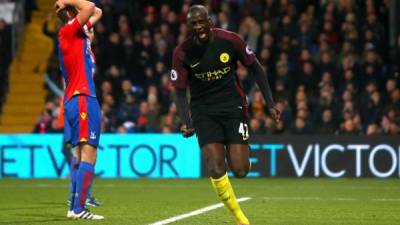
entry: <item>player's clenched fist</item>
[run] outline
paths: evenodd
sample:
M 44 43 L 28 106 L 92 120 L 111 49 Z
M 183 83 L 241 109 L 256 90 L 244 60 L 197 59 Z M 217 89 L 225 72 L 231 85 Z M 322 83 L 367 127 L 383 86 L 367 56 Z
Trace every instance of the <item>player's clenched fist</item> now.
M 188 125 L 182 125 L 181 129 L 180 130 L 182 134 L 185 138 L 191 137 L 194 133 L 194 128 L 188 127 L 186 126 Z
M 56 12 L 57 13 L 61 10 L 65 8 L 65 4 L 64 4 L 63 0 L 57 0 L 55 3 L 54 8 L 55 6 Z
M 269 113 L 276 123 L 279 123 L 280 119 L 280 116 L 281 112 L 276 108 L 274 107 L 269 109 Z

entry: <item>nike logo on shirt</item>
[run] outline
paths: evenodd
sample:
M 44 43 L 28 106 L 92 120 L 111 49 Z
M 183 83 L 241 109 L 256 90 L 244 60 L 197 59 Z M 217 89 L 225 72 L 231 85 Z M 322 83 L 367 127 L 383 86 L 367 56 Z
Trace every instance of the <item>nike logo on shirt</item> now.
M 190 67 L 193 68 L 199 65 L 200 63 L 201 62 L 196 62 L 198 63 L 190 64 Z

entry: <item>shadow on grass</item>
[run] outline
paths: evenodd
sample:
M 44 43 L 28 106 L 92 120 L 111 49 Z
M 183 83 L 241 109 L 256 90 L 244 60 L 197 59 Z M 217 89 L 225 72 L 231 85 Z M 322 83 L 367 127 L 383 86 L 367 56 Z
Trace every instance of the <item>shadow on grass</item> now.
M 27 206 L 15 207 L 0 207 L 0 211 L 4 211 L 21 210 L 28 210 L 32 209 L 32 210 L 36 209 L 40 209 L 59 208 L 63 208 L 67 209 L 68 207 L 69 206 L 65 203 L 55 202 L 36 202 L 34 203 L 28 203 L 24 204 Z
M 20 224 L 41 224 L 48 223 L 55 224 L 52 222 L 58 222 L 73 221 L 73 220 L 65 218 L 66 219 L 57 219 L 39 220 L 32 220 L 16 221 L 12 221 L 0 222 L 0 225 Z
M 68 206 L 67 202 L 38 202 L 34 204 L 37 205 L 47 205 L 51 206 L 64 207 L 68 208 Z
M 48 215 L 42 214 L 16 214 L 21 220 L 12 221 L 0 222 L 0 224 L 5 224 L 3 225 L 10 224 L 40 224 L 49 223 L 53 224 L 52 222 L 72 221 L 72 220 L 65 217 L 66 216 L 47 214 Z

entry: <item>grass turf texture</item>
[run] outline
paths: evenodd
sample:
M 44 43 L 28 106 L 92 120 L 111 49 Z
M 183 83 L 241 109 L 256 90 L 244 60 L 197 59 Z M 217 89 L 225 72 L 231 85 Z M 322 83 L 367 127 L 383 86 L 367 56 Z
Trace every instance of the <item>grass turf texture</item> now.
M 91 210 L 106 217 L 105 221 L 74 221 L 66 218 L 67 207 L 66 202 L 67 198 L 68 180 L 18 180 L 6 179 L 0 181 L 0 224 L 46 225 L 51 224 L 88 224 L 137 225 L 148 224 L 211 205 L 219 203 L 208 179 L 190 180 L 127 180 L 97 179 L 94 184 L 93 191 L 94 195 L 101 200 L 104 206 Z M 231 179 L 238 197 L 251 197 L 252 199 L 240 204 L 253 225 L 382 225 L 391 225 L 400 224 L 400 180 L 394 179 L 382 180 L 374 179 L 248 179 L 243 180 Z M 173 223 L 182 225 L 227 224 L 234 225 L 233 219 L 225 208 L 218 209 Z

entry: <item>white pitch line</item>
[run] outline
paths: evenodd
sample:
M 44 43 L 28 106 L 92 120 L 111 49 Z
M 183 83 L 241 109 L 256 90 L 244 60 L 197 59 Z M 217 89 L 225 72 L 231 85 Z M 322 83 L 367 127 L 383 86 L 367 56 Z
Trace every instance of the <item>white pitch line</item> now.
M 320 200 L 320 198 L 316 197 L 264 197 L 264 199 L 269 200 L 285 201 L 286 200 L 301 200 L 299 201 L 306 200 Z
M 394 199 L 386 198 L 378 198 L 376 199 L 371 199 L 374 201 L 400 201 L 400 199 L 398 198 L 392 198 Z
M 202 214 L 212 210 L 214 210 L 223 206 L 224 206 L 223 203 L 218 203 L 220 204 L 216 204 L 205 207 L 191 212 L 175 216 L 161 221 L 158 221 L 148 225 L 163 225 L 175 222 L 186 218 Z M 252 199 L 249 197 L 245 197 L 237 199 L 238 202 L 241 202 L 246 201 Z
M 278 201 L 360 201 L 364 200 L 371 201 L 400 201 L 400 198 L 373 198 L 367 199 L 347 198 L 331 198 L 313 197 L 264 197 L 265 200 Z

